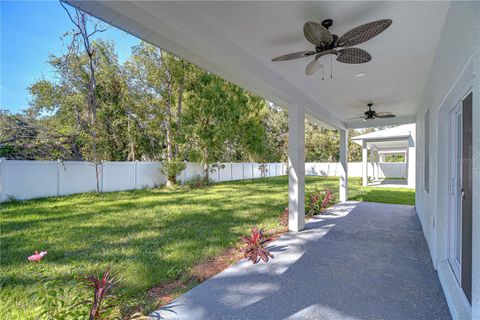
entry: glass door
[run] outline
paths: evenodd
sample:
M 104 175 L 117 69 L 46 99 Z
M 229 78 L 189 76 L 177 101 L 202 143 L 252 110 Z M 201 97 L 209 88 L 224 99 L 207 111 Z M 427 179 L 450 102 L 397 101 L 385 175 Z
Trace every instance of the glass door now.
M 450 190 L 449 237 L 449 262 L 458 282 L 462 289 L 468 302 L 471 303 L 472 293 L 472 200 L 473 196 L 472 191 L 472 172 L 473 168 L 472 161 L 473 154 L 472 129 L 472 93 L 469 93 L 463 100 L 459 102 L 451 112 L 450 121 L 450 177 L 451 181 Z
M 459 283 L 461 282 L 462 236 L 462 201 L 461 199 L 462 173 L 462 105 L 460 102 L 453 110 L 451 114 L 450 127 L 450 131 L 451 135 L 450 140 L 450 182 L 450 203 L 449 232 L 449 261 L 452 269 Z

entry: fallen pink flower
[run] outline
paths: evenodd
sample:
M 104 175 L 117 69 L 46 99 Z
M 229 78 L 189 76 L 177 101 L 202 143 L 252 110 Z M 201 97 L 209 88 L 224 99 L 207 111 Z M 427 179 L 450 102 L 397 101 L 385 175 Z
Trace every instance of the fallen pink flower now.
M 27 258 L 29 261 L 33 261 L 37 262 L 41 260 L 46 254 L 47 256 L 47 251 L 43 251 L 39 253 L 37 252 L 39 251 L 35 251 L 35 254 L 32 255 Z

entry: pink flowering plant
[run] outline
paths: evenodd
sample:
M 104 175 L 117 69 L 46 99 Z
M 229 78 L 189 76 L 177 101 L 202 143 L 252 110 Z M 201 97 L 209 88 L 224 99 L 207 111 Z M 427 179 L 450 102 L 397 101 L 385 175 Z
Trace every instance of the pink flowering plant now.
M 328 188 L 320 191 L 318 189 L 311 193 L 307 194 L 306 199 L 306 213 L 307 217 L 311 217 L 318 214 L 322 213 L 326 209 L 333 205 L 336 201 L 335 196 L 331 189 Z

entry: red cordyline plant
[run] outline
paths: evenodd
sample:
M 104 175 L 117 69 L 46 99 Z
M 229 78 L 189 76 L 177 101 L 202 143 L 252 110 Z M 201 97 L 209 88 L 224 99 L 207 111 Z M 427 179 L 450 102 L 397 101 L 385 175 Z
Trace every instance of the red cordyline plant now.
M 322 208 L 327 208 L 331 203 L 334 199 L 334 195 L 331 189 L 325 189 L 325 196 L 322 202 Z
M 112 305 L 106 305 L 104 304 L 113 300 L 117 298 L 111 294 L 111 290 L 117 285 L 120 280 L 114 275 L 110 271 L 110 265 L 106 270 L 102 277 L 97 274 L 92 274 L 82 277 L 81 279 L 94 289 L 94 295 L 92 305 L 90 310 L 89 319 L 92 320 L 100 319 L 101 313 L 107 309 L 112 307 Z
M 242 240 L 246 245 L 244 253 L 244 257 L 251 261 L 255 264 L 262 260 L 265 262 L 269 262 L 269 258 L 275 258 L 266 248 L 266 244 L 274 240 L 268 237 L 265 237 L 263 229 L 259 231 L 257 227 L 253 227 L 251 237 L 247 237 L 243 236 Z

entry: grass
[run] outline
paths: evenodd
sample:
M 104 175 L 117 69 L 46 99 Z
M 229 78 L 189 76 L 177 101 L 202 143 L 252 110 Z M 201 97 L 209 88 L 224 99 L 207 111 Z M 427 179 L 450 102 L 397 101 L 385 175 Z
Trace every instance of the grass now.
M 122 308 L 112 311 L 111 317 L 127 314 L 140 305 L 146 313 L 156 306 L 146 294 L 150 288 L 175 279 L 188 277 L 192 266 L 222 252 L 227 248 L 236 246 L 240 237 L 248 233 L 253 224 L 269 229 L 278 228 L 278 217 L 287 204 L 287 176 L 272 178 L 229 182 L 217 184 L 205 189 L 191 189 L 184 187 L 172 189 L 141 190 L 100 194 L 82 194 L 70 196 L 0 204 L 1 218 L 1 268 L 0 317 L 6 319 L 35 319 L 42 311 L 57 312 L 69 310 L 59 302 L 66 299 L 68 305 L 86 295 L 86 288 L 78 285 L 75 276 L 104 269 L 109 264 L 122 276 L 124 284 L 119 293 Z M 360 187 L 360 178 L 351 178 L 349 182 L 351 200 L 404 204 L 414 204 L 414 191 L 409 189 L 390 189 L 375 187 Z M 329 188 L 338 193 L 338 178 L 328 177 L 306 177 L 306 190 Z M 36 250 L 49 250 L 46 258 L 41 263 L 29 263 L 25 258 Z M 51 279 L 42 287 L 45 278 Z

